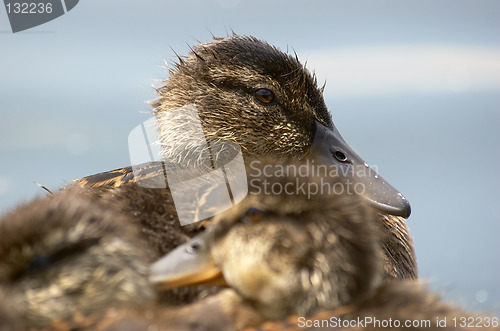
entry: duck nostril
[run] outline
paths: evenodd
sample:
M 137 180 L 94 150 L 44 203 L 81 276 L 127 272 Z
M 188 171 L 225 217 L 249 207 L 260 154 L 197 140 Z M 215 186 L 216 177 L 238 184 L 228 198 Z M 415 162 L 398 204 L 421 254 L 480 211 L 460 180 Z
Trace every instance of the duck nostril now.
M 200 244 L 196 243 L 194 243 L 190 245 L 185 249 L 186 253 L 191 254 L 196 254 L 200 248 Z
M 348 158 L 347 157 L 343 152 L 339 151 L 335 151 L 333 154 L 336 159 L 341 162 L 348 162 Z

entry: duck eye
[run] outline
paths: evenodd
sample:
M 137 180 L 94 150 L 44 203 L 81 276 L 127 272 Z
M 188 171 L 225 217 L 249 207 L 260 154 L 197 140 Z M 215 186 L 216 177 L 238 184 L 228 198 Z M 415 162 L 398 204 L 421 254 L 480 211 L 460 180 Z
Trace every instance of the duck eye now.
M 242 220 L 246 223 L 251 224 L 260 222 L 262 218 L 263 213 L 261 210 L 252 207 L 248 209 L 243 216 Z
M 261 103 L 265 105 L 268 105 L 274 102 L 276 98 L 275 97 L 274 93 L 270 90 L 268 89 L 262 88 L 255 91 L 255 98 Z
M 335 158 L 339 161 L 344 163 L 348 163 L 349 161 L 347 157 L 343 152 L 339 151 L 335 151 L 333 154 Z

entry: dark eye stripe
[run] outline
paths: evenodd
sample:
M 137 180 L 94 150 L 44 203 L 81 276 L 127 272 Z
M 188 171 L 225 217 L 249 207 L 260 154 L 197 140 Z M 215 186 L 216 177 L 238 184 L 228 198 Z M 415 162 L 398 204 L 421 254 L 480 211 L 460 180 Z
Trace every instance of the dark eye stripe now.
M 265 105 L 273 104 L 276 98 L 274 94 L 271 90 L 263 88 L 259 89 L 257 89 L 254 94 L 256 99 L 261 103 Z
M 12 276 L 13 280 L 20 278 L 27 274 L 33 274 L 40 271 L 50 267 L 56 263 L 67 258 L 73 257 L 84 252 L 91 247 L 98 244 L 100 240 L 99 238 L 88 238 L 68 245 L 60 248 L 53 252 L 47 253 L 41 253 L 34 256 L 31 262 L 25 268 L 21 270 L 17 270 Z

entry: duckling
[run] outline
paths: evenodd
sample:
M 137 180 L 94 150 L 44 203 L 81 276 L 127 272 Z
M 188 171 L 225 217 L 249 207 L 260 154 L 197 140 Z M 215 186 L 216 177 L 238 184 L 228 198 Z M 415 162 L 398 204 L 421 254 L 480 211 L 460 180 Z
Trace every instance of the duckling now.
M 170 76 L 163 87 L 157 89 L 159 96 L 153 104 L 161 153 L 168 164 L 192 155 L 196 161 L 205 151 L 203 146 L 207 146 L 191 139 L 196 134 L 190 134 L 189 128 L 180 136 L 170 121 L 172 112 L 194 107 L 201 123 L 204 136 L 210 146 L 223 142 L 236 144 L 241 150 L 246 163 L 271 159 L 299 159 L 319 165 L 326 165 L 336 170 L 339 175 L 362 183 L 366 189 L 364 197 L 381 215 L 378 221 L 390 233 L 382 249 L 387 261 L 387 276 L 398 278 L 417 278 L 417 266 L 413 244 L 404 219 L 410 215 L 410 206 L 407 200 L 394 188 L 374 172 L 346 143 L 334 125 L 314 76 L 297 59 L 256 38 L 234 35 L 195 46 L 186 58 L 179 57 L 179 62 L 170 72 Z M 86 187 L 103 187 L 111 190 L 129 182 L 140 182 L 165 175 L 165 166 L 160 162 L 138 166 L 142 169 L 134 174 L 133 167 L 128 167 L 85 177 L 75 180 L 75 184 Z M 134 195 L 124 196 L 118 192 L 112 193 L 118 199 L 134 200 Z M 173 209 L 173 201 L 169 198 L 168 214 L 178 218 Z M 138 205 L 132 213 L 144 213 L 142 206 Z M 152 232 L 148 224 L 144 224 L 145 231 Z M 151 217 L 155 225 L 160 223 L 157 218 Z
M 345 194 L 333 197 L 335 193 L 314 195 L 308 200 L 306 195 L 294 189 L 310 182 L 308 177 L 292 181 L 288 178 L 274 178 L 273 184 L 288 185 L 289 190 L 298 193 L 292 195 L 252 194 L 234 208 L 216 216 L 210 228 L 187 243 L 180 246 L 152 266 L 150 279 L 160 290 L 195 284 L 227 284 L 242 298 L 243 304 L 251 307 L 265 319 L 280 319 L 293 314 L 310 315 L 322 309 L 331 309 L 360 300 L 381 283 L 383 272 L 379 251 L 380 241 L 375 221 L 376 213 L 357 195 Z M 237 314 L 234 310 L 229 316 Z
M 65 330 L 91 326 L 107 310 L 126 307 L 141 308 L 155 300 L 155 293 L 148 280 L 148 268 L 151 258 L 147 248 L 137 236 L 138 230 L 130 220 L 109 208 L 103 207 L 84 198 L 78 192 L 68 191 L 54 196 L 41 199 L 25 204 L 5 215 L 0 220 L 0 286 L 4 289 L 7 304 L 22 325 L 23 329 L 37 329 L 41 328 Z

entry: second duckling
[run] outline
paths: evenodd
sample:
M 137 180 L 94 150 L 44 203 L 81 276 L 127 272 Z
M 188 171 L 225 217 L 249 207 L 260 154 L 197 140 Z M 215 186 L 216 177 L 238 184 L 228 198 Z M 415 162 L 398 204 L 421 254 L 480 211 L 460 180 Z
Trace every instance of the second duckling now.
M 0 286 L 4 290 L 7 305 L 24 329 L 48 329 L 67 330 L 91 326 L 109 309 L 132 307 L 140 310 L 154 300 L 155 294 L 148 280 L 148 267 L 152 257 L 137 235 L 139 231 L 129 219 L 82 197 L 80 193 L 70 191 L 28 203 L 5 215 L 0 220 Z
M 309 201 L 305 195 L 251 195 L 234 208 L 216 217 L 214 224 L 208 230 L 155 263 L 152 268 L 151 280 L 163 289 L 195 284 L 216 284 L 227 283 L 251 306 L 267 319 L 278 319 L 293 314 L 310 315 L 321 309 L 331 309 L 357 300 L 365 295 L 379 284 L 383 275 L 379 252 L 380 242 L 376 222 L 377 216 L 373 210 L 365 205 L 358 195 L 343 195 L 332 198 L 331 194 L 315 195 Z M 277 184 L 300 185 L 300 182 L 290 182 L 286 179 L 276 178 Z

